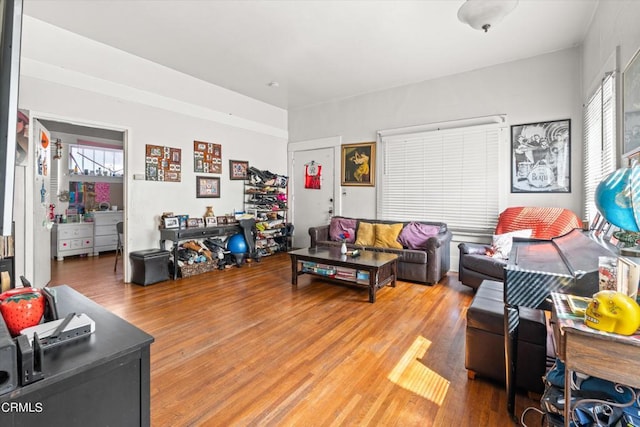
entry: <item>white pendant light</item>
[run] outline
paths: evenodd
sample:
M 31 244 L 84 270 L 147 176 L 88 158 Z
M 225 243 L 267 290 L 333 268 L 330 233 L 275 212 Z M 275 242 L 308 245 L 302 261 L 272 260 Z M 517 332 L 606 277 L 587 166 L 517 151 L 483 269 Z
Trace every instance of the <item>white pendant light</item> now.
M 514 10 L 518 3 L 518 0 L 466 0 L 459 10 L 457 16 L 460 21 L 469 25 L 474 29 L 488 31 L 489 28 L 494 26 L 502 20 L 507 15 Z

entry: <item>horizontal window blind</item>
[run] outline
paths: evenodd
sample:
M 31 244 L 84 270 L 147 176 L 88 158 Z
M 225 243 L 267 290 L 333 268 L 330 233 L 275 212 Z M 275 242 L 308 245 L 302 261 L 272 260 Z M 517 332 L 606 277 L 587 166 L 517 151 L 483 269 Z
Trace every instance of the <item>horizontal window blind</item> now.
M 584 152 L 583 156 L 585 216 L 591 222 L 597 212 L 594 195 L 597 186 L 604 177 L 616 169 L 616 143 L 615 120 L 616 113 L 615 104 L 615 74 L 608 74 L 603 80 L 602 84 L 591 97 L 584 108 Z
M 499 179 L 498 152 L 500 129 L 497 125 L 483 125 L 413 134 L 388 136 L 381 139 L 382 159 L 382 175 L 379 181 L 378 218 L 394 220 L 421 220 L 446 222 L 451 229 L 484 233 L 493 231 L 498 217 L 498 189 Z
M 615 76 L 611 74 L 604 79 L 602 89 L 602 123 L 603 167 L 603 174 L 607 175 L 616 169 L 616 160 L 617 156 L 616 145 L 616 131 L 615 127 L 616 119 L 615 94 Z

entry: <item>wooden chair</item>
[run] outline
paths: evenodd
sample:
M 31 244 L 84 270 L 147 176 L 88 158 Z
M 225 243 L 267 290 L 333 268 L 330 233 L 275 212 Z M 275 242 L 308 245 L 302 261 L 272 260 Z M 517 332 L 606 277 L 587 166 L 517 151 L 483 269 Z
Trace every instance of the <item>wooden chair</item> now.
M 117 268 L 118 258 L 118 254 L 123 257 L 123 222 L 119 222 L 116 224 L 117 236 L 117 243 L 115 261 L 114 268 L 114 272 L 115 272 Z

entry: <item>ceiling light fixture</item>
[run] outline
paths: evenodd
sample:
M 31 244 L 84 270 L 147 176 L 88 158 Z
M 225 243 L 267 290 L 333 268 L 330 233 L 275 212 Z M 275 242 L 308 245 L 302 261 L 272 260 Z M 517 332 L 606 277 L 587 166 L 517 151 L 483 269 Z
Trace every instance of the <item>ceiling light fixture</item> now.
M 457 16 L 460 21 L 471 26 L 472 28 L 486 32 L 492 27 L 497 24 L 507 15 L 514 10 L 518 3 L 518 0 L 466 0 L 459 10 Z

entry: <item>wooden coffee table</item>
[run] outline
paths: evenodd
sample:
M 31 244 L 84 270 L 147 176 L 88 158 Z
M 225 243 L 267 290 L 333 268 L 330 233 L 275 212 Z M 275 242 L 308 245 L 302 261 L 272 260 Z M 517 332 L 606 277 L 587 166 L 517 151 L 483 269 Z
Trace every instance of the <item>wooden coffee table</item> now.
M 388 284 L 395 288 L 397 276 L 397 255 L 388 253 L 369 251 L 360 251 L 360 255 L 356 257 L 340 254 L 340 247 L 330 248 L 306 248 L 288 252 L 291 257 L 292 275 L 292 286 L 296 288 L 298 276 L 302 274 L 310 274 L 343 284 L 368 287 L 369 291 L 369 302 L 374 303 L 376 298 L 376 290 Z

